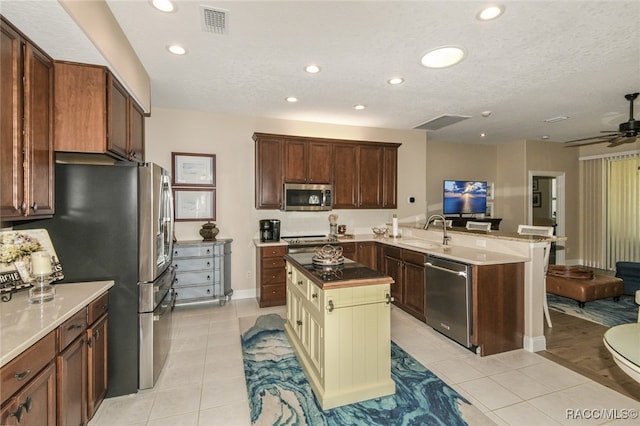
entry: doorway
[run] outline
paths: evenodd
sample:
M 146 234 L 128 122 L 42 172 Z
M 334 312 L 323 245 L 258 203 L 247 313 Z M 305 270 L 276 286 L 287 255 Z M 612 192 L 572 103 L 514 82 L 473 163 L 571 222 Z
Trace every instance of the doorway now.
M 564 199 L 565 190 L 564 186 L 565 178 L 564 172 L 542 171 L 529 171 L 528 224 L 539 226 L 550 226 L 554 227 L 554 235 L 565 236 Z M 565 264 L 564 242 L 560 241 L 552 244 L 549 263 L 554 264 Z

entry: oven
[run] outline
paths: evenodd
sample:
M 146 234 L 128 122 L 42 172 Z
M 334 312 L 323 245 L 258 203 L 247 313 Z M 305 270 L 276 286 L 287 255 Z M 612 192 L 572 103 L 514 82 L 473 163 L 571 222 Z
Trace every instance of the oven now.
M 175 303 L 175 293 L 172 287 L 175 277 L 175 269 L 171 265 L 155 282 L 139 283 L 139 314 L 139 389 L 152 388 L 156 382 L 168 355 L 170 347 L 172 331 L 172 313 Z

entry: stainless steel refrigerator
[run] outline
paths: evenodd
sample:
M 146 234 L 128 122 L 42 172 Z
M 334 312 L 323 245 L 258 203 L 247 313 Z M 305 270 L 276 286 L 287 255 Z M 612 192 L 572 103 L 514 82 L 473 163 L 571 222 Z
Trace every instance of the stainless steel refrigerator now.
M 16 229 L 31 228 L 47 228 L 66 277 L 63 282 L 114 280 L 116 285 L 109 291 L 108 344 L 108 397 L 123 395 L 153 386 L 164 363 L 170 346 L 171 326 L 171 312 L 174 300 L 172 286 L 175 274 L 171 265 L 173 246 L 173 201 L 169 174 L 156 164 L 119 163 L 112 165 L 55 164 L 55 216 L 51 219 L 35 221 L 16 226 Z

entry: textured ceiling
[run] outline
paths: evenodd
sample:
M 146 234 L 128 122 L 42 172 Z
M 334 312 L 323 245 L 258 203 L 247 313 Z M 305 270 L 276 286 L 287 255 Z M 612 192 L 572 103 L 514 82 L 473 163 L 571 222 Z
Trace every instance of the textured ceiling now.
M 402 129 L 409 129 L 444 114 L 466 115 L 472 118 L 428 133 L 429 140 L 474 143 L 500 143 L 547 136 L 556 141 L 597 135 L 601 130 L 616 130 L 619 123 L 628 119 L 628 104 L 623 94 L 640 91 L 640 1 L 505 1 L 506 10 L 502 18 L 484 23 L 474 18 L 486 2 L 476 1 L 313 1 L 177 1 L 177 12 L 166 14 L 154 10 L 147 1 L 106 0 L 150 76 L 152 106 L 285 119 Z M 87 41 L 56 3 L 2 0 L 2 11 L 55 58 L 99 63 L 102 58 L 86 46 Z M 468 56 L 453 68 L 434 70 L 422 67 L 419 59 L 428 50 L 445 44 L 464 47 Z M 200 26 L 200 4 L 228 10 L 228 34 L 205 33 Z M 168 55 L 166 46 L 177 41 L 190 51 L 185 57 Z M 321 66 L 321 73 L 309 76 L 302 68 L 311 62 Z M 406 83 L 392 88 L 385 81 L 392 76 L 404 76 Z M 571 117 L 567 120 L 551 124 L 543 120 L 562 115 Z M 284 97 L 297 96 L 300 102 L 288 105 Z M 353 110 L 355 103 L 368 105 L 364 111 Z M 486 119 L 480 113 L 492 111 Z

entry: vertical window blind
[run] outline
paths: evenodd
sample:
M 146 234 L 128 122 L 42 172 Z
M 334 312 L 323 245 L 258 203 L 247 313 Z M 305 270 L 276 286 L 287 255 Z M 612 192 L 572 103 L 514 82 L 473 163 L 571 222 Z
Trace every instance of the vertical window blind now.
M 581 159 L 580 166 L 581 181 L 580 186 L 581 199 L 580 206 L 580 226 L 582 235 L 583 261 L 584 265 L 602 269 L 614 270 L 616 261 L 640 261 L 640 155 L 635 153 L 598 158 Z

